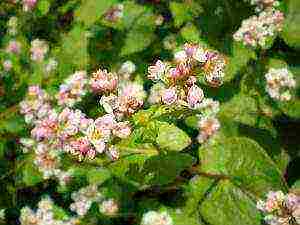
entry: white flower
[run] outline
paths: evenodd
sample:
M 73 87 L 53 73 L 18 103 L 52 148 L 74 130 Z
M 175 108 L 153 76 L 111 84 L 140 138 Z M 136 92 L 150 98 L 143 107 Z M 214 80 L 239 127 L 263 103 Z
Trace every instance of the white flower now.
M 143 215 L 143 217 L 141 223 L 141 225 L 173 225 L 173 221 L 169 214 L 165 211 L 160 213 L 161 212 L 151 211 L 150 211 Z

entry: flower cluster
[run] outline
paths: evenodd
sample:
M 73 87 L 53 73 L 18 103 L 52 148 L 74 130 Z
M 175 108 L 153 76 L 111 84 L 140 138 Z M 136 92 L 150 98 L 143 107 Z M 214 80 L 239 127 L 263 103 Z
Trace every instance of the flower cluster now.
M 22 1 L 23 5 L 23 10 L 26 12 L 30 11 L 36 6 L 37 0 L 24 0 Z
M 198 125 L 200 132 L 198 139 L 199 143 L 204 143 L 207 139 L 215 134 L 220 129 L 220 124 L 216 118 L 219 108 L 219 103 L 210 99 L 205 98 L 203 90 L 196 84 L 197 79 L 193 74 L 194 70 L 197 65 L 202 65 L 206 75 L 206 79 L 211 86 L 218 86 L 222 84 L 222 79 L 224 76 L 224 70 L 226 63 L 226 58 L 215 51 L 207 50 L 197 45 L 185 44 L 184 50 L 175 53 L 176 67 L 171 67 L 170 63 L 158 60 L 155 65 L 148 67 L 148 78 L 159 83 L 157 83 L 152 87 L 148 101 L 153 104 L 162 102 L 161 103 L 172 106 L 172 105 L 186 107 L 197 112 L 201 111 L 202 113 L 198 115 L 199 119 L 199 123 Z
M 54 204 L 52 200 L 48 197 L 45 198 L 44 198 L 38 203 L 38 207 L 36 211 L 34 211 L 28 207 L 27 206 L 22 208 L 21 210 L 20 221 L 21 225 L 74 225 L 78 223 L 78 219 L 76 217 L 72 217 L 64 220 L 59 220 L 55 219 L 54 208 Z
M 18 55 L 19 53 L 20 55 L 21 49 L 21 43 L 15 40 L 10 40 L 6 48 L 6 52 L 9 53 Z
M 300 196 L 294 193 L 289 193 L 285 195 L 283 192 L 279 191 L 275 192 L 271 191 L 267 195 L 266 201 L 260 200 L 257 203 L 257 208 L 265 214 L 264 220 L 271 225 L 283 225 L 296 224 L 300 224 Z
M 93 202 L 99 202 L 103 200 L 103 196 L 102 195 L 98 190 L 98 189 L 97 185 L 89 185 L 89 186 L 82 188 L 77 192 L 73 192 L 71 196 L 74 202 L 70 205 L 70 209 L 75 212 L 80 216 L 82 216 L 86 215 L 91 206 Z
M 107 216 L 114 216 L 118 213 L 119 209 L 119 207 L 118 203 L 115 199 L 109 198 L 111 199 L 105 200 L 99 205 L 99 211 L 103 214 Z
M 38 62 L 42 62 L 44 60 L 45 56 L 47 53 L 49 49 L 49 48 L 48 44 L 44 41 L 39 39 L 36 39 L 31 42 L 31 46 L 30 50 L 31 54 L 31 59 L 34 61 Z
M 258 11 L 258 12 L 268 8 L 274 8 L 278 6 L 280 5 L 278 4 L 280 4 L 278 0 L 250 0 L 250 1 L 251 5 L 255 5 L 256 7 L 256 11 Z M 249 1 L 249 0 L 245 0 L 248 1 Z
M 76 103 L 80 101 L 82 97 L 86 94 L 87 90 L 87 86 L 88 82 L 87 75 L 85 71 L 78 71 L 65 80 L 64 84 L 60 85 L 60 89 L 58 94 L 57 96 L 58 104 L 66 106 L 71 107 Z
M 173 225 L 173 221 L 170 215 L 165 211 L 163 212 L 150 211 L 146 213 L 145 213 L 142 218 L 141 225 Z
M 271 98 L 282 101 L 287 101 L 291 99 L 291 95 L 290 90 L 294 88 L 295 88 L 296 84 L 296 81 L 295 81 L 292 73 L 286 68 L 282 68 L 278 69 L 270 68 L 267 74 L 265 74 L 266 82 L 267 82 L 266 89 Z
M 220 86 L 225 75 L 225 69 L 227 62 L 226 58 L 222 55 L 216 51 L 211 50 L 204 48 L 199 45 L 195 44 L 188 44 L 188 43 L 184 45 L 183 50 L 176 52 L 174 56 L 175 60 L 175 67 L 172 67 L 171 63 L 167 62 L 163 62 L 159 60 L 153 65 L 148 68 L 148 78 L 154 81 L 160 81 L 168 86 L 172 86 L 174 87 L 181 83 L 188 87 L 192 87 L 195 83 L 196 79 L 193 74 L 194 74 L 199 65 L 204 71 L 206 80 L 208 84 L 214 87 Z
M 10 18 L 7 23 L 8 34 L 12 36 L 16 36 L 18 32 L 18 18 L 14 16 L 10 17 Z
M 110 22 L 114 23 L 118 21 L 123 17 L 124 5 L 122 4 L 117 4 L 113 6 L 108 10 L 107 10 L 104 16 L 105 20 Z
M 237 41 L 242 41 L 245 45 L 255 47 L 259 46 L 264 48 L 267 44 L 267 41 L 273 37 L 277 33 L 281 30 L 283 25 L 284 15 L 281 11 L 273 9 L 274 8 L 270 8 L 263 11 L 257 16 L 255 15 L 243 21 L 242 25 L 238 31 L 234 35 L 234 39 Z
M 119 208 L 118 202 L 114 199 L 110 199 L 106 200 L 105 199 L 101 192 L 98 191 L 98 189 L 97 185 L 90 185 L 80 189 L 78 192 L 73 192 L 71 196 L 74 202 L 70 205 L 70 209 L 75 212 L 81 217 L 82 217 L 86 215 L 91 206 L 94 202 L 99 204 L 99 211 L 103 214 L 109 216 L 113 216 L 118 212 Z
M 107 70 L 103 70 L 99 69 L 97 72 L 93 73 L 90 84 L 93 92 L 97 94 L 102 94 L 100 101 L 100 103 L 104 108 L 107 113 L 115 115 L 117 119 L 119 119 L 130 116 L 143 106 L 146 94 L 144 90 L 142 85 L 136 82 L 130 81 L 130 76 L 135 70 L 135 65 L 130 62 L 124 63 L 119 71 L 119 74 L 115 73 L 108 72 Z

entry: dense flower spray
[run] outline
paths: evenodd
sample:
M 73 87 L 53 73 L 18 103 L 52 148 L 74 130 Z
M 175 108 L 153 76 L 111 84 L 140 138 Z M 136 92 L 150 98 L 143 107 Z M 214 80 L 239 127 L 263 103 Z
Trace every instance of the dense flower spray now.
M 183 50 L 176 52 L 174 56 L 175 66 L 169 62 L 163 62 L 159 60 L 153 65 L 148 67 L 148 78 L 156 82 L 157 82 L 151 89 L 148 101 L 153 104 L 156 103 L 160 103 L 172 106 L 186 107 L 197 112 L 198 112 L 200 133 L 198 139 L 199 143 L 204 143 L 207 139 L 215 134 L 219 130 L 220 125 L 216 117 L 216 115 L 219 109 L 219 104 L 211 99 L 205 98 L 203 90 L 197 85 L 197 79 L 194 75 L 195 71 L 198 67 L 203 69 L 207 83 L 212 87 L 216 87 L 220 86 L 225 75 L 225 69 L 227 61 L 225 57 L 217 52 L 203 48 L 201 46 L 193 44 L 185 44 Z
M 173 221 L 170 215 L 165 211 L 163 212 L 150 211 L 146 213 L 145 213 L 142 218 L 141 225 L 173 225 Z
M 31 46 L 30 50 L 31 54 L 31 58 L 33 61 L 40 62 L 44 60 L 45 56 L 49 50 L 49 46 L 48 45 L 45 41 L 37 39 L 36 39 L 31 42 Z
M 283 192 L 279 191 L 275 192 L 271 191 L 267 194 L 267 199 L 264 201 L 260 199 L 257 203 L 257 208 L 265 214 L 264 220 L 271 225 L 295 225 L 300 224 L 300 198 L 299 194 L 293 193 L 284 194 Z
M 259 46 L 263 48 L 266 47 L 268 40 L 275 36 L 278 32 L 282 30 L 284 17 L 284 14 L 278 10 L 270 8 L 264 11 L 263 11 L 257 16 L 255 15 L 243 21 L 242 25 L 238 31 L 234 35 L 234 39 L 237 41 L 242 41 L 245 45 L 253 47 L 257 47 Z
M 267 85 L 266 86 L 266 90 L 270 96 L 272 98 L 276 100 L 285 101 L 287 101 L 291 99 L 291 93 L 290 91 L 295 88 L 296 84 L 296 81 L 295 81 L 292 73 L 286 68 L 282 68 L 278 69 L 270 68 L 268 72 L 265 75 Z
M 38 207 L 36 211 L 33 210 L 26 206 L 21 209 L 20 221 L 21 225 L 74 225 L 78 224 L 78 219 L 75 217 L 71 217 L 67 219 L 63 220 L 59 220 L 55 218 L 54 209 L 54 204 L 52 200 L 48 197 L 44 197 L 38 204 Z

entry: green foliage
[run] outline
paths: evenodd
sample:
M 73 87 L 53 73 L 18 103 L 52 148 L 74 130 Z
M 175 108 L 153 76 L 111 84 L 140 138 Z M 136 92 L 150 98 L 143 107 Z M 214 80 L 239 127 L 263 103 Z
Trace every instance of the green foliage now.
M 158 135 L 156 139 L 157 144 L 158 144 L 161 149 L 165 149 L 173 151 L 180 151 L 187 147 L 191 142 L 190 138 L 189 137 L 185 132 L 173 125 L 171 125 L 167 123 L 163 123 L 159 125 L 158 130 Z
M 100 0 L 85 0 L 80 6 L 79 8 L 75 10 L 75 17 L 77 21 L 82 22 L 87 26 L 89 26 L 96 22 L 113 4 L 117 2 L 116 0 L 104 0 L 106 1 Z

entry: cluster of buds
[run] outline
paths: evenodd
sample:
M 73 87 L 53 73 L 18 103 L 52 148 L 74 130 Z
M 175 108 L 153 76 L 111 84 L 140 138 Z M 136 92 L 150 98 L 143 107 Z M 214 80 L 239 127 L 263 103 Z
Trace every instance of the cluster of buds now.
M 123 16 L 124 6 L 123 4 L 117 4 L 113 6 L 109 9 L 108 9 L 104 15 L 104 19 L 107 21 L 112 22 L 110 23 L 115 23 L 120 20 Z
M 85 71 L 77 71 L 72 75 L 65 80 L 64 84 L 60 85 L 60 89 L 58 94 L 57 96 L 58 104 L 61 105 L 71 107 L 76 103 L 80 101 L 82 97 L 86 94 L 87 90 L 87 86 L 88 82 L 87 75 Z
M 9 53 L 19 55 L 21 51 L 21 43 L 17 41 L 13 40 L 9 41 L 9 42 L 6 48 L 6 52 Z
M 296 87 L 296 82 L 294 79 L 293 75 L 287 68 L 283 68 L 279 69 L 270 68 L 267 74 L 265 74 L 266 82 L 267 82 L 266 89 L 271 98 L 282 101 L 287 101 L 291 99 L 291 95 L 290 90 Z
M 50 100 L 51 100 L 49 95 L 43 90 L 38 86 L 31 86 L 28 88 L 28 92 L 26 97 L 25 100 L 20 103 L 20 111 L 25 117 L 25 122 L 29 124 L 33 124 L 36 121 L 38 121 L 42 119 L 47 116 L 48 113 L 51 109 Z
M 163 82 L 167 86 L 175 87 L 179 85 L 185 86 L 182 94 L 187 94 L 189 88 L 193 86 L 197 81 L 194 75 L 198 67 L 202 68 L 205 74 L 206 81 L 210 86 L 217 87 L 221 85 L 225 74 L 225 69 L 227 62 L 226 58 L 218 52 L 204 48 L 199 45 L 195 44 L 188 44 L 188 43 L 184 45 L 183 50 L 176 52 L 174 56 L 175 58 L 175 67 L 172 67 L 171 63 L 167 62 L 163 62 L 159 60 L 153 65 L 148 68 L 148 78 L 154 81 L 159 81 Z M 193 90 L 197 90 L 194 87 Z
M 142 218 L 141 225 L 173 225 L 173 221 L 171 217 L 166 211 L 162 212 L 152 211 L 148 211 L 150 212 L 145 213 Z
M 70 209 L 75 212 L 81 217 L 85 216 L 90 208 L 93 202 L 100 202 L 103 200 L 103 196 L 98 190 L 98 189 L 97 185 L 90 185 L 83 188 L 82 188 L 77 192 L 73 192 L 71 196 L 74 202 L 70 205 Z
M 23 5 L 23 10 L 26 12 L 30 11 L 36 6 L 37 0 L 24 0 L 22 1 Z
M 251 2 L 251 5 L 255 5 L 256 7 L 256 11 L 258 12 L 268 8 L 273 8 L 278 7 L 280 3 L 279 2 L 278 0 L 250 0 L 250 4 Z M 248 1 L 249 1 L 249 0 L 246 0 Z
M 13 17 L 9 17 L 11 18 L 9 19 L 7 24 L 8 34 L 12 36 L 16 36 L 18 32 L 18 18 L 14 16 L 11 16 Z
M 99 205 L 99 209 L 100 213 L 101 213 L 107 216 L 114 216 L 118 213 L 119 209 L 119 205 L 117 201 L 115 199 L 109 198 L 111 199 L 105 200 Z
M 48 44 L 44 41 L 42 40 L 36 39 L 31 42 L 31 46 L 30 50 L 31 54 L 31 59 L 34 61 L 38 62 L 42 62 L 44 60 L 45 56 L 47 53 L 49 49 L 49 48 Z
M 267 199 L 264 201 L 260 199 L 257 203 L 257 208 L 265 214 L 264 220 L 265 220 L 267 224 L 274 225 L 295 225 L 300 224 L 300 196 L 295 193 L 289 193 L 285 195 L 283 192 L 279 191 L 275 192 L 272 191 L 267 194 Z
M 213 100 L 208 98 L 205 98 L 201 103 L 199 107 L 200 108 L 202 113 L 198 115 L 199 119 L 198 125 L 199 131 L 200 129 L 199 134 L 197 138 L 198 142 L 202 144 L 206 142 L 209 138 L 213 137 L 218 131 L 220 128 L 220 123 L 216 116 L 219 111 L 219 102 Z
M 8 72 L 12 69 L 13 65 L 11 60 L 7 59 L 8 60 L 4 60 L 2 64 L 4 71 Z
M 90 83 L 91 88 L 94 93 L 98 94 L 102 94 L 100 101 L 100 103 L 104 108 L 107 113 L 115 115 L 117 119 L 119 119 L 130 116 L 143 106 L 146 94 L 144 90 L 142 85 L 136 82 L 130 81 L 130 76 L 135 70 L 135 65 L 130 62 L 124 63 L 119 71 L 119 74 L 115 73 L 108 72 L 107 70 L 102 70 L 100 68 L 97 72 L 93 73 Z
M 64 220 L 58 220 L 55 218 L 54 207 L 55 207 L 53 202 L 49 197 L 45 197 L 47 198 L 43 198 L 38 204 L 38 207 L 36 211 L 35 211 L 30 208 L 26 206 L 21 209 L 21 214 L 19 219 L 21 225 L 74 225 L 78 223 L 78 219 L 76 217 L 72 217 Z
M 268 39 L 271 39 L 275 35 L 282 30 L 284 18 L 284 14 L 280 11 L 272 8 L 270 8 L 263 11 L 257 16 L 255 15 L 243 21 L 242 25 L 238 31 L 234 35 L 234 39 L 237 41 L 242 41 L 245 45 L 253 47 L 259 46 L 264 48 L 266 46 Z
M 49 74 L 56 70 L 56 69 L 58 65 L 58 63 L 56 59 L 52 58 L 50 58 L 46 64 L 44 70 L 45 74 Z
M 159 82 L 152 87 L 148 101 L 153 104 L 162 102 L 163 104 L 181 106 L 186 107 L 192 110 L 201 111 L 201 114 L 197 115 L 199 118 L 198 126 L 200 130 L 198 138 L 199 143 L 204 143 L 219 130 L 220 124 L 216 117 L 219 110 L 219 103 L 211 99 L 205 98 L 203 90 L 196 84 L 197 80 L 193 74 L 195 67 L 197 64 L 202 66 L 206 75 L 206 80 L 213 86 L 218 86 L 222 84 L 222 79 L 224 75 L 224 70 L 226 63 L 226 59 L 217 52 L 204 49 L 197 45 L 185 44 L 184 50 L 180 51 L 175 54 L 176 67 L 172 68 L 169 63 L 165 63 L 159 60 L 152 66 L 148 67 L 148 78 L 154 81 L 158 81 Z
M 100 100 L 100 103 L 104 108 L 107 113 L 112 113 L 119 119 L 130 116 L 135 113 L 138 109 L 142 107 L 144 102 L 144 99 L 146 95 L 142 85 L 135 82 L 125 82 L 127 83 L 120 84 L 117 89 L 117 94 L 103 95 Z
M 86 157 L 92 159 L 99 153 L 105 152 L 113 161 L 119 158 L 119 154 L 116 148 L 111 144 L 114 140 L 127 138 L 131 133 L 131 129 L 130 124 L 126 121 L 117 121 L 114 114 L 107 114 L 96 119 L 87 118 L 80 110 L 76 110 L 66 107 L 74 105 L 86 92 L 88 81 L 84 72 L 77 72 L 67 80 L 65 84 L 61 85 L 57 98 L 58 104 L 64 107 L 60 111 L 53 108 L 51 103 L 53 101 L 47 93 L 37 86 L 30 86 L 26 99 L 20 103 L 21 111 L 25 116 L 25 121 L 33 126 L 31 133 L 31 137 L 40 144 L 47 146 L 43 152 L 53 160 L 53 153 L 65 152 L 70 153 L 82 160 Z M 121 99 L 127 96 L 136 96 L 132 93 L 123 93 Z M 136 88 L 128 90 L 131 86 L 124 86 L 128 92 L 133 92 Z M 42 155 L 41 152 L 36 152 L 37 155 Z M 58 166 L 53 165 L 53 170 Z M 56 153 L 54 158 L 59 157 Z M 43 160 L 45 158 L 41 156 Z

